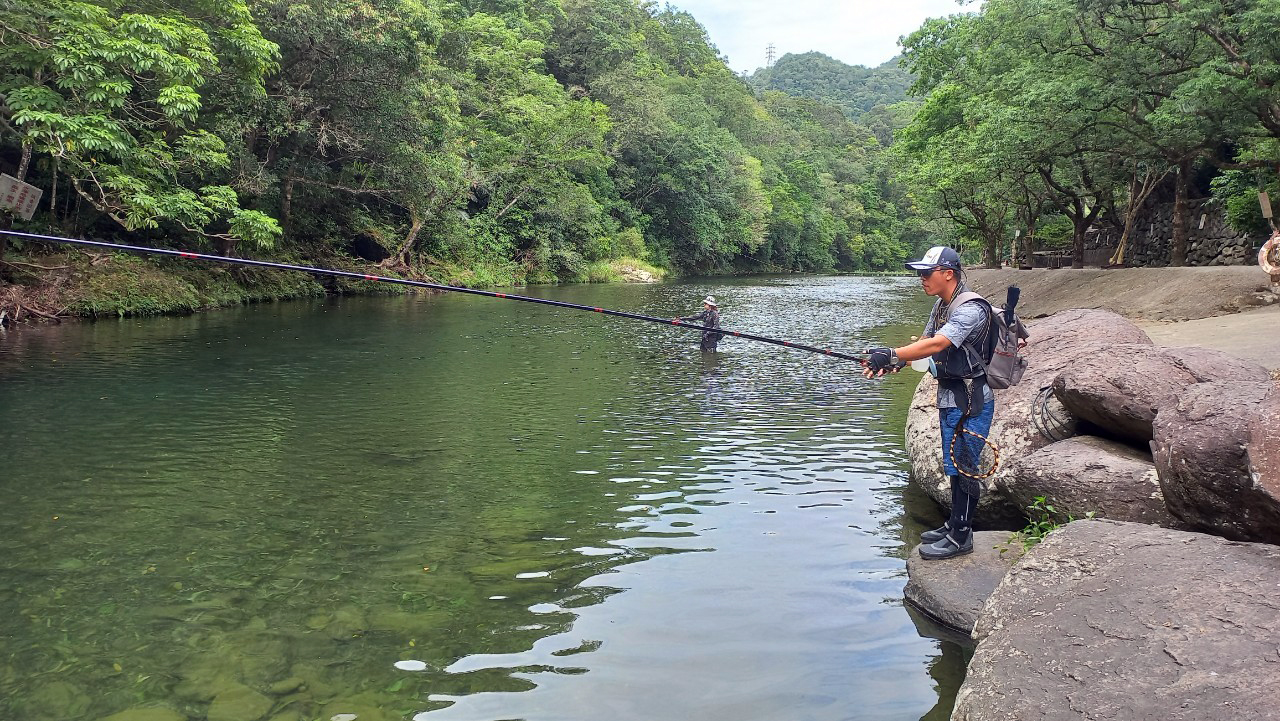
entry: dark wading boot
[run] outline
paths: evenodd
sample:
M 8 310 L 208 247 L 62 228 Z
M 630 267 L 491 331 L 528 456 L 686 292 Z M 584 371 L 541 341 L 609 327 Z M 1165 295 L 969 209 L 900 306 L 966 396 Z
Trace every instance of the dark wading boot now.
M 931 544 L 943 539 L 952 531 L 948 521 L 944 525 L 936 529 L 923 532 L 920 536 L 920 542 L 926 545 Z
M 923 532 L 920 537 L 920 542 L 925 545 L 936 543 L 946 537 L 953 529 L 949 518 L 941 527 L 931 530 Z M 958 481 L 954 476 L 948 476 L 951 486 L 951 508 L 955 509 L 962 500 L 960 497 L 961 493 Z
M 928 545 L 922 545 L 919 550 L 921 557 L 926 560 L 940 560 L 972 553 L 973 547 L 972 518 L 977 508 L 978 498 L 965 492 L 960 486 L 959 479 L 953 476 L 953 502 L 952 513 L 948 523 L 951 530 L 940 539 Z
M 951 533 L 933 544 L 920 546 L 920 556 L 926 560 L 941 560 L 957 556 L 969 554 L 973 552 L 972 533 L 968 533 L 962 543 L 958 542 Z

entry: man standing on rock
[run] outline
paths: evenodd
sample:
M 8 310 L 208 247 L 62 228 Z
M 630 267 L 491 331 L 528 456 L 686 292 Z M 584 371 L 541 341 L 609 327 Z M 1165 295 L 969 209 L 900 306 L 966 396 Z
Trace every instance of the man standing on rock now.
M 938 298 L 920 340 L 899 348 L 871 348 L 864 363 L 864 374 L 868 379 L 899 370 L 906 362 L 931 358 L 930 370 L 938 379 L 937 404 L 939 411 L 944 471 L 951 482 L 952 503 L 950 517 L 942 527 L 922 533 L 920 555 L 929 561 L 972 553 L 972 523 L 982 488 L 978 467 L 985 436 L 989 433 L 994 411 L 994 396 L 987 384 L 984 353 L 993 324 L 991 304 L 965 287 L 959 254 L 951 247 L 932 247 L 921 260 L 905 264 L 919 275 L 924 293 Z

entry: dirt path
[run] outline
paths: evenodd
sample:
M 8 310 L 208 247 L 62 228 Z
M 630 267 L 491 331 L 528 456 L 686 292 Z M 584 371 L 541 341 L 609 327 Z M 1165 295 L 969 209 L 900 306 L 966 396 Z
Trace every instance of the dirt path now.
M 1280 369 L 1280 288 L 1273 288 L 1268 277 L 1256 266 L 1233 266 L 1229 267 L 1054 270 L 970 270 L 970 284 L 998 304 L 1003 301 L 1008 285 L 1018 285 L 1022 291 L 1018 309 L 1023 318 L 1041 317 L 1069 308 L 1104 308 L 1133 319 L 1157 344 L 1169 346 L 1196 346 L 1216 349 L 1249 359 L 1275 371 Z
M 1153 323 L 1137 321 L 1155 343 L 1167 346 L 1195 346 L 1221 350 L 1256 362 L 1273 371 L 1280 370 L 1280 306 L 1208 318 L 1174 323 Z

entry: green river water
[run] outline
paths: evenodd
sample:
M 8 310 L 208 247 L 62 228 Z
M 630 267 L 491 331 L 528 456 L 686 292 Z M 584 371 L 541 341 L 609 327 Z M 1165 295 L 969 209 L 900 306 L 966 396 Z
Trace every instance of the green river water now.
M 866 382 L 849 362 L 730 337 L 715 356 L 701 356 L 695 331 L 517 302 L 448 294 L 333 299 L 246 307 L 175 318 L 116 320 L 7 331 L 0 338 L 0 717 L 6 721 L 95 721 L 110 716 L 141 721 L 391 721 L 813 721 L 947 719 L 969 654 L 904 607 L 905 559 L 919 531 L 940 518 L 934 505 L 909 486 L 901 431 L 916 374 Z M 664 317 L 694 313 L 708 291 L 720 298 L 725 327 L 849 351 L 916 332 L 929 306 L 914 280 L 904 278 L 786 277 L 681 284 L 535 287 L 522 293 Z

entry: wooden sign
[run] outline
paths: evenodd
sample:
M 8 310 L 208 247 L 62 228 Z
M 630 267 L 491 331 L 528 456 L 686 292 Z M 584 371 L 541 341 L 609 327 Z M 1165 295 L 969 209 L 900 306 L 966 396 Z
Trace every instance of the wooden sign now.
M 0 207 L 12 209 L 15 215 L 25 220 L 31 220 L 37 207 L 43 191 L 35 186 L 26 183 L 6 174 L 0 174 Z
M 1259 201 L 1262 211 L 1263 217 L 1269 219 L 1273 217 L 1272 211 L 1268 195 L 1266 191 L 1259 191 Z

